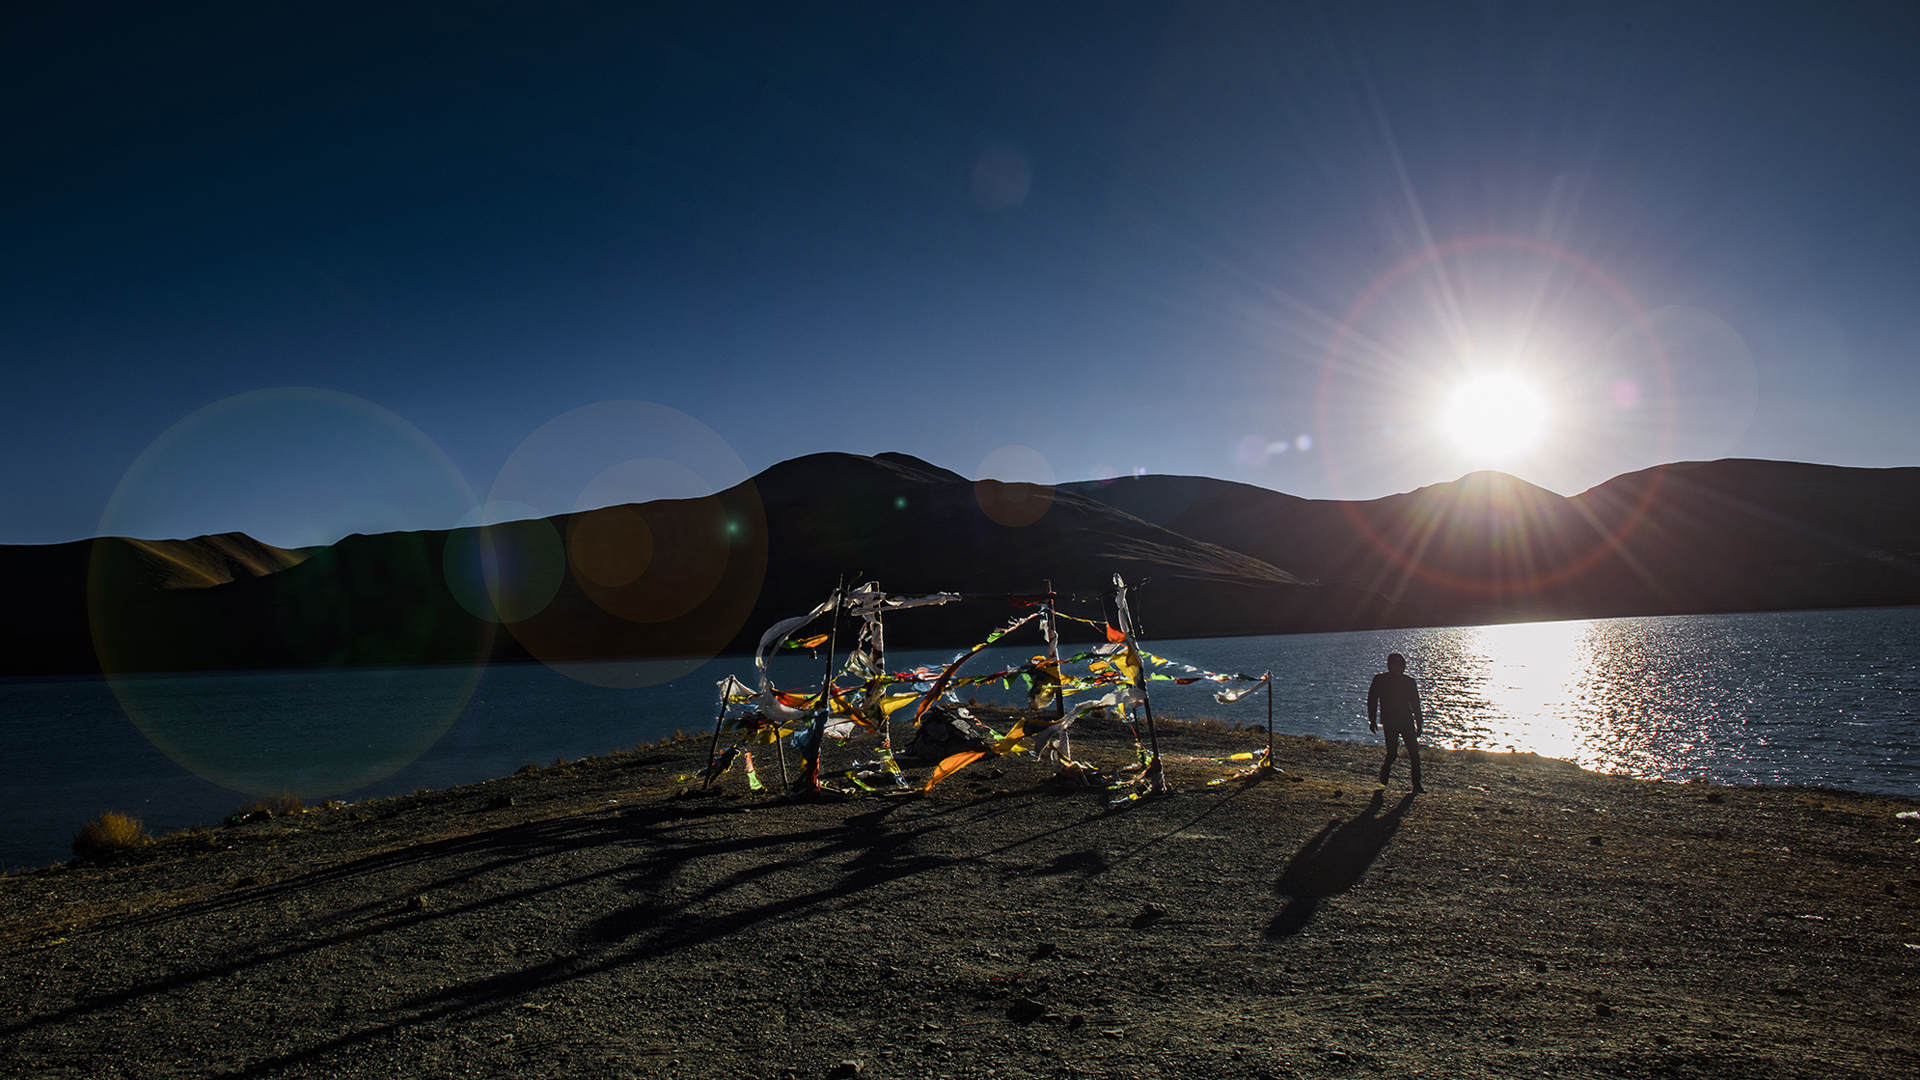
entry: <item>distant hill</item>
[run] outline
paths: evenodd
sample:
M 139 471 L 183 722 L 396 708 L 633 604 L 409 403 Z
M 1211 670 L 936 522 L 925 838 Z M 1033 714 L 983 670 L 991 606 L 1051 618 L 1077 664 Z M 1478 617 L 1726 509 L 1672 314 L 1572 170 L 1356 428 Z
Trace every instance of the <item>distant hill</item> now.
M 1499 473 L 1482 473 L 1377 500 L 1349 502 L 1302 499 L 1243 484 L 1204 478 L 1155 476 L 1065 485 L 1069 489 L 1199 540 L 1251 555 L 1309 581 L 1351 585 L 1391 597 L 1397 617 L 1438 624 L 1509 619 L 1745 611 L 1920 603 L 1920 468 L 1868 469 L 1739 459 L 1671 464 L 1626 474 L 1573 497 L 1563 497 Z
M 1761 461 L 1683 463 L 1627 474 L 1570 499 L 1492 472 L 1363 503 L 1305 499 L 1223 480 L 1163 475 L 1042 487 L 974 481 L 907 455 L 819 454 L 781 463 L 717 496 L 616 507 L 478 530 L 356 535 L 317 549 L 280 550 L 237 534 L 165 542 L 120 538 L 0 550 L 0 572 L 18 584 L 15 615 L 0 632 L 0 673 L 23 674 L 446 662 L 530 656 L 562 660 L 749 650 L 767 624 L 815 605 L 839 579 L 877 580 L 896 593 L 960 591 L 973 602 L 918 611 L 889 625 L 893 645 L 966 644 L 1021 607 L 1000 597 L 1053 587 L 1084 601 L 1067 609 L 1102 619 L 1101 595 L 1114 572 L 1147 584 L 1137 596 L 1147 635 L 1160 638 L 1566 617 L 1920 603 L 1920 469 L 1868 470 Z

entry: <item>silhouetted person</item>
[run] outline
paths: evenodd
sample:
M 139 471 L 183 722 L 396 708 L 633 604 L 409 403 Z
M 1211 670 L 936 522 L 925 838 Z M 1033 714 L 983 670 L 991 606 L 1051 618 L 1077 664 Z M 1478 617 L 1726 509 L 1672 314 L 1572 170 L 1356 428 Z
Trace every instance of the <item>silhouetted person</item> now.
M 1373 676 L 1367 700 L 1370 732 L 1384 727 L 1386 735 L 1386 756 L 1380 772 L 1380 784 L 1387 785 L 1401 740 L 1405 741 L 1411 768 L 1412 791 L 1423 792 L 1417 737 L 1424 727 L 1417 682 L 1405 673 L 1405 658 L 1395 651 L 1387 657 L 1388 671 Z

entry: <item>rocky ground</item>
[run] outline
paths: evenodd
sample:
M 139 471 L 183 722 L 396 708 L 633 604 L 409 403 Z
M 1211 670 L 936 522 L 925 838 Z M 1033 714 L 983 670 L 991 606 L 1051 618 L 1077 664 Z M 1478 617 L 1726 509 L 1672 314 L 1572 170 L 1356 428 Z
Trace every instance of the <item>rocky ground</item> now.
M 103 863 L 72 863 L 0 878 L 0 1071 L 33 1076 L 1155 1077 L 1412 1076 L 1910 1077 L 1920 1074 L 1914 1013 L 1920 954 L 1920 826 L 1895 817 L 1914 804 L 1826 790 L 1655 783 L 1600 776 L 1536 756 L 1429 752 L 1426 795 L 1375 787 L 1372 747 L 1281 738 L 1277 774 L 1237 778 L 1225 763 L 1172 760 L 1173 795 L 1110 809 L 1105 791 L 1056 786 L 1031 758 L 984 761 L 927 794 L 780 802 L 746 791 L 738 769 L 710 796 L 674 779 L 705 761 L 706 740 L 671 742 L 454 789 L 171 836 Z M 1169 760 L 1251 750 L 1263 736 L 1196 725 L 1162 732 Z M 1131 744 L 1081 736 L 1079 756 L 1110 765 L 1128 759 Z

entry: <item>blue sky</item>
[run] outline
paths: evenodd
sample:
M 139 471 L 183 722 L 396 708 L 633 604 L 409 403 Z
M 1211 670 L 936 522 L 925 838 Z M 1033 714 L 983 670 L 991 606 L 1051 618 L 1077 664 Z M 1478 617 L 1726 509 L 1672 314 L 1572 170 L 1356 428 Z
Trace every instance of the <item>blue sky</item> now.
M 1744 455 L 1865 466 L 1920 465 L 1920 82 L 1910 74 L 1920 26 L 1902 5 L 1364 4 L 831 5 L 579 4 L 78 4 L 4 16 L 0 145 L 0 355 L 8 385 L 0 404 L 0 543 L 52 543 L 110 531 L 160 537 L 238 529 L 280 544 L 325 543 L 348 533 L 449 526 L 489 499 L 551 512 L 593 498 L 685 494 L 808 452 L 904 450 L 968 475 L 1073 480 L 1140 470 L 1218 475 L 1310 497 L 1373 498 L 1493 465 L 1565 493 L 1666 460 Z M 1518 376 L 1540 421 L 1537 441 L 1496 455 L 1445 433 L 1446 404 L 1488 373 Z

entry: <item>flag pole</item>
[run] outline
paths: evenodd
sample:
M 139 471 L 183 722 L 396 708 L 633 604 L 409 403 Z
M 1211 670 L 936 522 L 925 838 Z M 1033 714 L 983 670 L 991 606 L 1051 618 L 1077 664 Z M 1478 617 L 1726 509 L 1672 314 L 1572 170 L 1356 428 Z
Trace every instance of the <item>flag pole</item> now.
M 709 759 L 706 776 L 702 786 L 703 791 L 709 789 L 714 779 L 713 772 L 713 764 L 716 759 L 718 742 L 720 737 L 726 709 L 726 692 L 723 691 L 720 706 L 716 718 L 713 736 L 710 744 Z
M 1149 768 L 1151 791 L 1156 794 L 1164 794 L 1170 790 L 1166 783 L 1157 740 L 1157 732 L 1147 686 L 1146 662 L 1138 647 L 1138 622 L 1126 595 L 1129 588 L 1117 572 L 1113 577 L 1116 607 L 1122 623 L 1121 628 L 1133 653 L 1133 659 L 1137 667 L 1136 685 L 1140 692 L 1142 709 L 1146 717 L 1152 758 Z M 1142 582 L 1130 587 L 1136 590 Z
M 829 648 L 823 684 L 812 724 L 812 736 L 805 757 L 801 782 L 812 792 L 820 791 L 819 764 L 827 717 L 831 710 L 831 691 L 834 672 L 833 668 L 837 646 L 837 631 L 845 577 L 843 573 L 837 582 L 830 616 Z
M 1274 767 L 1273 757 L 1274 741 L 1273 692 L 1272 673 L 1270 669 L 1266 672 L 1265 679 L 1267 686 L 1267 746 L 1266 767 L 1270 769 Z

